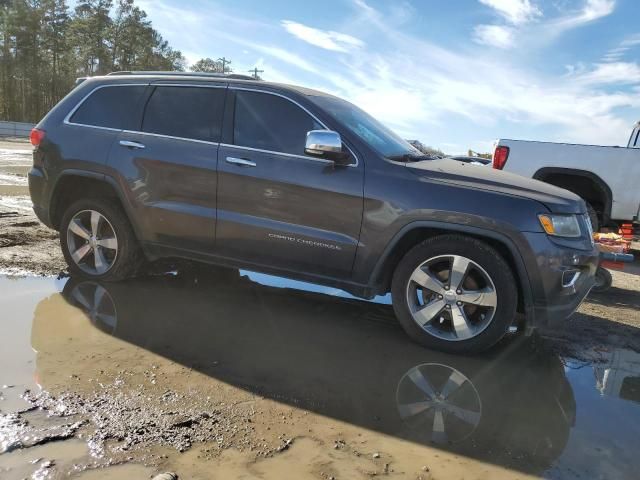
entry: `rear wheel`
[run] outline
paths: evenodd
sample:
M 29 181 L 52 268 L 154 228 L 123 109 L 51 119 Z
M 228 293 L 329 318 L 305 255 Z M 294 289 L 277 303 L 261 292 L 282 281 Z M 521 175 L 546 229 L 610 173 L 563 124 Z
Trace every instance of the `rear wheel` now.
M 450 352 L 463 353 L 479 352 L 492 346 L 505 335 L 515 316 L 517 304 L 517 291 L 514 277 L 510 267 L 495 249 L 476 239 L 459 235 L 445 235 L 426 240 L 409 251 L 397 266 L 392 282 L 393 307 L 400 322 L 411 338 L 427 347 Z
M 63 216 L 60 228 L 60 237 L 63 253 L 71 273 L 88 278 L 116 281 L 135 276 L 143 261 L 143 256 L 127 217 L 120 207 L 107 199 L 87 199 L 77 201 L 68 207 Z

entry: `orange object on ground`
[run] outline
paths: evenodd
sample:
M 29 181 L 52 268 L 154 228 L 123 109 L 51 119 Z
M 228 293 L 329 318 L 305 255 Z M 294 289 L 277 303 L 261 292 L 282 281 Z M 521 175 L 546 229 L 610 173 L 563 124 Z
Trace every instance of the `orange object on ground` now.
M 629 241 L 633 239 L 633 224 L 622 224 L 620 229 L 619 230 L 620 235 L 626 240 L 630 240 Z
M 626 263 L 620 262 L 616 262 L 612 261 L 602 260 L 600 263 L 600 267 L 607 269 L 620 270 L 624 270 L 625 264 Z

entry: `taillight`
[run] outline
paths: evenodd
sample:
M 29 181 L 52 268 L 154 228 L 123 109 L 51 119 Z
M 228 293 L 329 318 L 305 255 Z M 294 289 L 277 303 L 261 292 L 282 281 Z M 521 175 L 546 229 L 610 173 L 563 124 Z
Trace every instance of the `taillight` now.
M 40 145 L 45 136 L 45 132 L 44 130 L 40 130 L 36 128 L 33 128 L 30 133 L 30 141 L 32 145 L 36 147 Z
M 509 155 L 509 147 L 505 146 L 496 146 L 493 157 L 493 168 L 496 169 L 502 170 L 505 165 Z

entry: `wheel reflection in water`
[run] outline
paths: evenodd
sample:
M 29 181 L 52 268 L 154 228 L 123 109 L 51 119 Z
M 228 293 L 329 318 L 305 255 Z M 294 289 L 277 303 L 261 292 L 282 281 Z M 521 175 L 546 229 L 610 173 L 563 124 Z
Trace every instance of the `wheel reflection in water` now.
M 482 411 L 482 406 L 479 394 L 471 381 L 459 371 L 446 365 L 434 363 L 427 363 L 413 367 L 407 371 L 398 383 L 396 394 L 396 402 L 399 414 L 407 426 L 423 438 L 438 444 L 455 443 L 464 440 L 474 432 L 480 422 Z

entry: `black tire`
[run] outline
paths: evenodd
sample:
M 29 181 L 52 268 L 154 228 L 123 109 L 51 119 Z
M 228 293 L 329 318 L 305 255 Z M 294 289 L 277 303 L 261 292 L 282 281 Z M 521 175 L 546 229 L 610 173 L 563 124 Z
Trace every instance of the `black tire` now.
M 392 295 L 394 311 L 401 325 L 411 338 L 420 344 L 429 348 L 452 353 L 478 353 L 491 347 L 501 340 L 512 323 L 516 314 L 518 295 L 515 279 L 512 270 L 505 260 L 495 249 L 483 242 L 474 238 L 461 235 L 452 234 L 439 236 L 425 240 L 408 251 L 396 267 L 392 281 Z M 415 322 L 409 308 L 406 292 L 411 276 L 416 268 L 429 259 L 448 255 L 458 255 L 468 258 L 485 270 L 495 286 L 497 301 L 494 315 L 489 324 L 478 334 L 470 338 L 462 340 L 446 340 L 430 334 Z
M 613 281 L 611 273 L 606 269 L 602 267 L 598 267 L 595 278 L 596 282 L 592 289 L 593 292 L 600 293 L 607 291 L 612 285 L 612 281 Z
M 594 232 L 598 232 L 599 231 L 600 223 L 597 211 L 595 209 L 590 203 L 586 203 L 588 215 L 591 221 L 592 227 Z
M 144 262 L 145 258 L 126 214 L 117 202 L 112 199 L 84 199 L 76 201 L 65 210 L 60 226 L 60 241 L 63 254 L 69 269 L 70 274 L 81 277 L 106 281 L 119 281 L 136 276 Z M 70 221 L 79 213 L 88 210 L 96 211 L 106 218 L 115 232 L 118 245 L 117 254 L 113 263 L 107 271 L 101 274 L 92 274 L 80 268 L 72 258 L 68 242 L 67 232 Z

